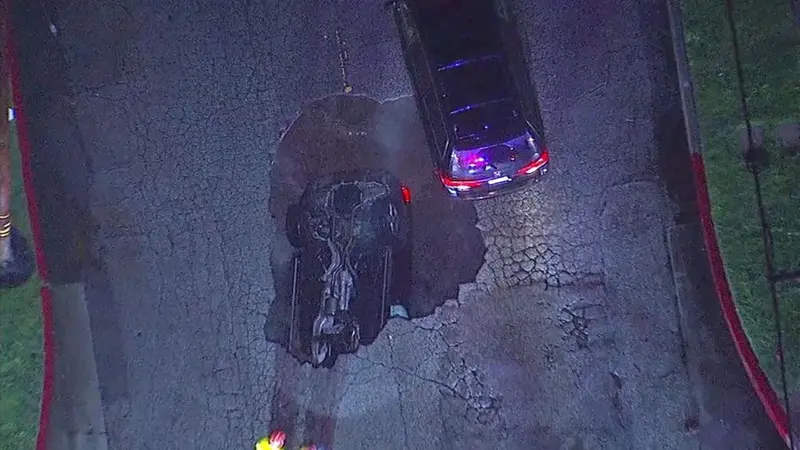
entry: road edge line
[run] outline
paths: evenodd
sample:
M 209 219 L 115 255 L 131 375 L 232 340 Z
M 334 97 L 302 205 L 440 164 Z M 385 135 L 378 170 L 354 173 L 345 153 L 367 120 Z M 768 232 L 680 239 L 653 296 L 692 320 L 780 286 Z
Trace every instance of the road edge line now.
M 7 28 L 7 39 L 6 46 L 16 121 L 19 151 L 20 151 L 22 174 L 38 274 L 43 284 L 40 291 L 42 321 L 43 357 L 43 367 L 39 425 L 36 441 L 36 450 L 47 450 L 51 407 L 54 396 L 54 384 L 55 350 L 53 320 L 52 295 L 48 286 L 49 272 L 42 244 L 41 224 L 34 186 L 31 159 L 31 146 L 23 100 L 21 81 L 21 70 L 17 45 L 15 39 L 15 30 L 12 19 L 14 2 L 10 1 L 4 11 Z
M 705 168 L 702 153 L 702 142 L 699 124 L 697 117 L 694 90 L 686 52 L 682 21 L 682 14 L 678 0 L 666 0 L 674 55 L 676 64 L 685 127 L 691 158 L 696 197 L 706 253 L 710 267 L 715 291 L 722 310 L 723 317 L 749 380 L 777 431 L 788 448 L 790 444 L 787 411 L 783 410 L 776 393 L 760 365 L 744 330 L 736 308 L 727 278 L 713 222 Z

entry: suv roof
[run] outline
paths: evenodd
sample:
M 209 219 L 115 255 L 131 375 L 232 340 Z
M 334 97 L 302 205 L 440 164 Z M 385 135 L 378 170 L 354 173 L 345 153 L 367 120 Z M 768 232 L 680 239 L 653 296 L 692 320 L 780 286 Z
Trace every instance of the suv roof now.
M 418 17 L 418 25 L 429 56 L 437 69 L 464 60 L 493 55 L 503 55 L 503 46 L 499 20 L 485 20 L 490 17 L 497 17 L 491 0 L 422 0 L 412 2 Z M 476 18 L 480 18 L 480 22 L 476 24 Z
M 450 131 L 457 147 L 470 147 L 495 144 L 524 133 L 526 126 L 517 109 L 517 96 L 508 66 L 502 37 L 501 22 L 491 0 L 412 0 L 417 19 L 417 23 L 437 86 L 444 114 L 450 117 L 446 120 L 453 127 Z
M 443 104 L 448 114 L 457 114 L 482 105 L 506 101 L 512 99 L 514 95 L 508 82 L 503 58 L 499 56 L 490 56 L 476 59 L 464 60 L 439 68 L 435 76 L 442 90 Z

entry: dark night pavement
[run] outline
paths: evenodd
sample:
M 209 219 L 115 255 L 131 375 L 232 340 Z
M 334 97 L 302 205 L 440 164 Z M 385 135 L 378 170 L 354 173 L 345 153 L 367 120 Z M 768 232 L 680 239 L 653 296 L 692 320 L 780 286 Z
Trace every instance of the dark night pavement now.
M 60 0 L 49 9 L 60 34 L 51 37 L 39 2 L 15 8 L 32 142 L 37 152 L 36 177 L 55 282 L 85 282 L 109 444 L 111 449 L 248 448 L 278 420 L 307 438 L 331 437 L 338 449 L 456 448 L 467 443 L 511 449 L 654 448 L 726 448 L 727 443 L 685 431 L 688 419 L 707 423 L 703 405 L 680 330 L 665 233 L 681 212 L 668 191 L 673 152 L 682 152 L 679 108 L 669 60 L 671 53 L 664 5 L 656 0 L 599 2 L 546 0 L 514 5 L 524 35 L 554 161 L 549 175 L 531 190 L 475 204 L 476 220 L 488 251 L 476 277 L 431 316 L 413 321 L 392 321 L 374 345 L 340 361 L 333 372 L 294 366 L 281 349 L 265 342 L 263 328 L 274 295 L 271 252 L 283 239 L 269 211 L 280 135 L 309 101 L 342 91 L 337 28 L 347 44 L 346 74 L 355 92 L 383 101 L 410 94 L 393 25 L 379 2 L 339 1 L 321 7 L 301 2 L 113 2 Z M 730 426 L 750 430 L 737 448 L 772 448 L 771 429 L 750 392 L 739 389 L 746 413 Z M 722 367 L 742 371 L 729 352 Z M 402 107 L 407 98 L 380 105 L 380 109 Z

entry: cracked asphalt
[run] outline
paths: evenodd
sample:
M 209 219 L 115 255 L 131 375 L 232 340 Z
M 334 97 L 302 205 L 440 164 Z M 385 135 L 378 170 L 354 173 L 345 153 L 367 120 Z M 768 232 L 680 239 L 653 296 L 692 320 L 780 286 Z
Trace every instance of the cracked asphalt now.
M 686 428 L 698 414 L 686 370 L 664 231 L 682 212 L 667 179 L 671 135 L 663 124 L 682 121 L 669 60 L 671 53 L 664 5 L 656 0 L 511 2 L 522 33 L 553 158 L 549 175 L 529 190 L 477 203 L 467 212 L 483 239 L 484 261 L 471 281 L 450 276 L 451 289 L 435 290 L 427 316 L 412 321 L 392 320 L 376 343 L 325 371 L 295 364 L 280 347 L 264 339 L 264 324 L 276 295 L 272 253 L 282 240 L 278 190 L 279 141 L 312 102 L 352 86 L 353 93 L 375 98 L 375 110 L 410 108 L 410 89 L 391 18 L 380 1 L 272 2 L 251 0 L 157 1 L 56 0 L 18 3 L 14 11 L 22 55 L 24 90 L 33 143 L 36 175 L 53 282 L 85 281 L 110 447 L 118 449 L 247 448 L 277 424 L 297 439 L 325 440 L 338 449 L 451 449 L 481 445 L 509 449 L 697 449 L 699 439 Z M 337 30 L 346 44 L 344 72 Z M 47 20 L 53 20 L 59 33 L 50 35 Z

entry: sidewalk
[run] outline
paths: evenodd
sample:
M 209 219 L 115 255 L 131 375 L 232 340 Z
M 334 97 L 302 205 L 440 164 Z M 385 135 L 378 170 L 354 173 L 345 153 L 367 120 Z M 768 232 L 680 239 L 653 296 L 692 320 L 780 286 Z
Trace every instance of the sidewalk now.
M 770 282 L 765 275 L 773 270 L 764 265 L 769 246 L 765 248 L 758 206 L 757 181 L 763 193 L 767 221 L 772 223 L 775 271 L 790 271 L 800 253 L 800 223 L 796 211 L 800 201 L 800 191 L 790 181 L 800 178 L 800 160 L 796 154 L 800 144 L 800 86 L 796 71 L 797 51 L 800 47 L 800 33 L 788 2 L 772 1 L 755 5 L 734 1 L 734 26 L 737 31 L 742 71 L 749 115 L 754 124 L 752 131 L 753 147 L 747 139 L 731 28 L 725 3 L 706 0 L 670 0 L 674 43 L 689 144 L 692 150 L 698 201 L 707 251 L 717 295 L 729 330 L 752 385 L 781 436 L 788 444 L 790 422 L 784 401 L 779 360 L 776 356 L 777 340 Z M 800 311 L 797 307 L 800 290 L 778 286 L 788 391 L 797 392 L 800 387 Z M 768 157 L 767 168 L 756 181 L 747 169 L 743 155 L 748 148 L 755 148 Z
M 53 331 L 55 337 L 54 398 L 50 411 L 50 431 L 47 437 L 47 450 L 104 450 L 108 448 L 90 322 L 82 283 L 52 287 Z

